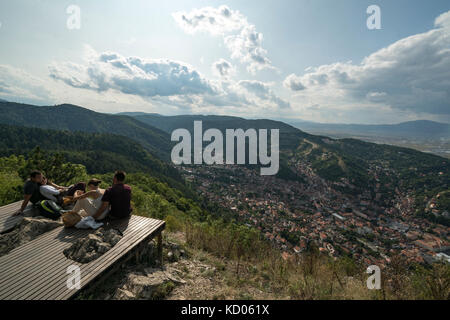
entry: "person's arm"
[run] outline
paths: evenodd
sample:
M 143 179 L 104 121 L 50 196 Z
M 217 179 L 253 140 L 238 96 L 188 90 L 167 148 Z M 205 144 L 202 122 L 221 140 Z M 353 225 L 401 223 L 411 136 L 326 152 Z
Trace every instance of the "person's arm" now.
M 86 193 L 84 193 L 78 196 L 74 196 L 73 199 L 74 201 L 77 200 L 83 199 L 88 197 L 92 197 L 96 195 L 97 195 L 97 191 L 93 190 L 94 191 L 90 191 Z
M 57 189 L 61 190 L 65 190 L 66 188 L 67 187 L 63 187 L 56 184 L 50 181 L 48 181 L 47 184 Z
M 22 214 L 28 204 L 29 201 L 32 195 L 25 194 L 24 196 L 24 200 L 23 201 L 20 209 L 15 213 L 14 212 L 14 216 Z
M 93 216 L 94 219 L 98 219 L 104 212 L 108 207 L 109 206 L 109 202 L 104 202 L 103 200 L 102 204 L 95 214 Z

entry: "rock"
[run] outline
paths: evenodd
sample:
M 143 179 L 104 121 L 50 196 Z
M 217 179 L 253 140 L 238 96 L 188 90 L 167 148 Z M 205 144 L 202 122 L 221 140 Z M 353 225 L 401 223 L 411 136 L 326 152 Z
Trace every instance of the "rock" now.
M 116 291 L 115 298 L 123 300 L 127 299 L 132 296 L 138 299 L 152 300 L 163 298 L 172 291 L 175 286 L 181 284 L 185 284 L 186 282 L 173 274 L 173 270 L 169 268 L 164 270 L 153 268 L 144 268 L 145 274 L 137 274 L 135 273 L 129 274 L 124 286 Z
M 177 284 L 184 284 L 187 282 L 182 279 L 172 274 L 168 274 L 167 277 L 172 281 Z
M 93 233 L 89 234 L 85 239 L 79 239 L 68 248 L 63 251 L 64 255 L 69 259 L 71 259 L 80 263 L 87 263 L 98 258 L 112 248 L 116 244 L 119 242 L 122 237 L 118 230 L 110 229 L 106 230 L 102 228 Z
M 163 274 L 159 273 L 153 273 L 151 276 L 135 275 L 134 274 L 130 275 L 127 283 L 124 288 L 130 291 L 136 296 L 141 299 L 153 299 L 158 291 L 159 287 L 160 287 L 170 280 Z
M 118 288 L 116 291 L 115 295 L 114 295 L 113 299 L 118 300 L 132 300 L 137 298 L 130 292 L 130 291 Z
M 178 244 L 173 242 L 167 241 L 165 243 L 164 241 L 163 247 L 168 249 L 171 250 L 178 250 L 180 249 Z
M 185 250 L 181 249 L 179 244 L 171 242 L 168 242 L 164 243 L 163 247 L 168 250 L 167 257 L 168 261 L 171 262 L 175 262 L 179 260 L 181 258 L 179 257 L 185 256 Z
M 48 219 L 41 216 L 35 217 L 26 217 L 21 220 L 18 224 L 12 231 L 2 235 L 0 235 L 0 256 L 6 254 L 10 251 L 17 247 L 22 245 L 36 238 L 41 235 L 58 227 L 63 225 L 61 222 Z

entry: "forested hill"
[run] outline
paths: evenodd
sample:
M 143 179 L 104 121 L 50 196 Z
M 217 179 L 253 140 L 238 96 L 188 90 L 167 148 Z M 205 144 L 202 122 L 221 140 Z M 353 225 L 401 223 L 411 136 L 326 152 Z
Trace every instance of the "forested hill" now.
M 96 133 L 112 133 L 130 138 L 138 142 L 145 148 L 160 159 L 169 160 L 170 158 L 171 145 L 170 136 L 163 131 L 143 123 L 131 117 L 122 115 L 114 115 L 99 113 L 77 106 L 66 104 L 55 106 L 37 106 L 0 101 L 0 123 L 4 124 L 58 130 L 63 130 Z
M 147 172 L 173 185 L 180 183 L 181 179 L 177 170 L 169 164 L 154 157 L 137 142 L 124 136 L 101 133 L 90 133 L 62 131 L 6 125 L 1 125 L 0 130 L 0 157 L 14 155 L 26 155 L 36 147 L 39 147 L 46 152 L 57 152 L 63 154 L 69 162 L 85 164 L 88 173 L 102 173 L 113 172 L 119 168 L 128 172 Z
M 130 115 L 141 122 L 160 128 L 168 133 L 178 128 L 185 128 L 193 132 L 193 121 L 202 120 L 203 129 L 216 128 L 223 132 L 227 129 L 239 128 L 246 129 L 252 128 L 259 129 L 268 129 L 275 128 L 280 129 L 280 166 L 283 173 L 280 177 L 289 177 L 293 174 L 286 171 L 286 167 L 299 162 L 307 163 L 323 178 L 333 181 L 339 181 L 343 178 L 347 179 L 360 188 L 365 189 L 373 187 L 369 182 L 373 179 L 373 169 L 380 166 L 386 170 L 395 170 L 397 176 L 393 184 L 401 183 L 405 189 L 412 189 L 421 193 L 427 190 L 447 190 L 450 179 L 450 174 L 448 170 L 450 163 L 448 159 L 406 148 L 371 143 L 353 139 L 332 139 L 327 137 L 308 134 L 283 122 L 268 120 L 249 120 L 237 117 L 225 116 L 182 115 L 178 116 L 164 116 L 156 114 L 145 114 L 139 113 Z
M 280 129 L 280 149 L 289 151 L 296 149 L 303 139 L 317 140 L 320 144 L 320 137 L 308 134 L 294 127 L 282 122 L 266 119 L 246 119 L 238 117 L 228 116 L 202 115 L 190 115 L 168 116 L 164 116 L 156 114 L 134 114 L 130 113 L 130 116 L 144 123 L 155 127 L 169 133 L 178 128 L 184 128 L 193 133 L 194 121 L 202 121 L 203 131 L 211 128 L 220 129 L 224 134 L 226 129 L 241 129 L 246 130 L 251 128 L 256 130 L 261 129 Z
M 98 137 L 97 143 L 102 146 L 102 152 L 116 152 L 121 148 L 127 148 L 135 145 L 131 139 L 139 143 L 152 155 L 169 162 L 171 149 L 170 132 L 181 127 L 192 131 L 194 120 L 203 120 L 203 131 L 209 128 L 226 129 L 280 129 L 280 168 L 279 177 L 289 179 L 297 179 L 295 168 L 300 164 L 307 164 L 319 175 L 326 180 L 339 181 L 345 179 L 362 190 L 373 187 L 374 182 L 374 170 L 378 167 L 386 171 L 395 170 L 395 182 L 401 182 L 405 189 L 441 191 L 447 189 L 450 178 L 448 170 L 450 160 L 409 149 L 363 142 L 351 139 L 334 140 L 326 137 L 311 135 L 282 122 L 264 119 L 252 120 L 227 116 L 203 116 L 193 115 L 168 117 L 155 114 L 112 115 L 99 113 L 72 105 L 66 105 L 41 107 L 0 101 L 0 123 L 12 125 L 79 132 L 111 134 L 118 135 L 114 138 L 107 136 Z M 119 155 L 140 163 L 137 167 L 144 165 L 140 153 L 128 150 Z M 91 149 L 85 148 L 82 152 L 89 152 L 90 158 L 95 160 L 95 145 L 90 144 L 93 138 L 81 135 L 83 140 Z M 76 142 L 72 140 L 73 150 L 59 144 L 54 133 L 52 141 L 67 153 L 77 150 Z M 41 145 L 46 142 L 40 140 L 31 142 L 27 136 L 22 139 L 28 146 Z M 149 165 L 155 170 L 160 163 L 155 161 L 155 157 L 147 156 Z M 72 162 L 86 163 L 85 159 L 78 159 L 72 154 Z M 170 164 L 165 162 L 162 170 L 169 170 Z M 131 138 L 125 141 L 117 136 Z M 44 149 L 55 149 L 50 146 Z M 8 146 L 11 149 L 18 146 Z

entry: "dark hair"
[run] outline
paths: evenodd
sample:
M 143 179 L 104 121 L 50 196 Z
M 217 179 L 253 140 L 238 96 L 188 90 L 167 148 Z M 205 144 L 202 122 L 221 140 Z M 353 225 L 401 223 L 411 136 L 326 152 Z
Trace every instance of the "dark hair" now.
M 30 177 L 33 178 L 34 178 L 38 175 L 39 175 L 43 174 L 39 171 L 35 170 L 36 171 L 33 171 L 30 173 Z
M 98 179 L 94 178 L 92 179 L 88 182 L 88 185 L 91 185 L 98 186 L 102 181 Z
M 114 177 L 118 180 L 116 181 L 123 182 L 125 180 L 126 174 L 124 171 L 116 171 Z

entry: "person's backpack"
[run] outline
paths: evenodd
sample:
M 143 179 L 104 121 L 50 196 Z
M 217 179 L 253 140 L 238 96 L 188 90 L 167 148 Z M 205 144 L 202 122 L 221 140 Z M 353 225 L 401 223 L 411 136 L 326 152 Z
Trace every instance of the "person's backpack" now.
M 74 226 L 83 219 L 82 215 L 77 212 L 67 212 L 62 214 L 62 219 L 64 226 L 68 228 Z
M 45 217 L 54 220 L 60 219 L 62 208 L 53 201 L 49 200 L 44 200 L 40 202 L 39 201 L 38 206 L 41 215 Z

